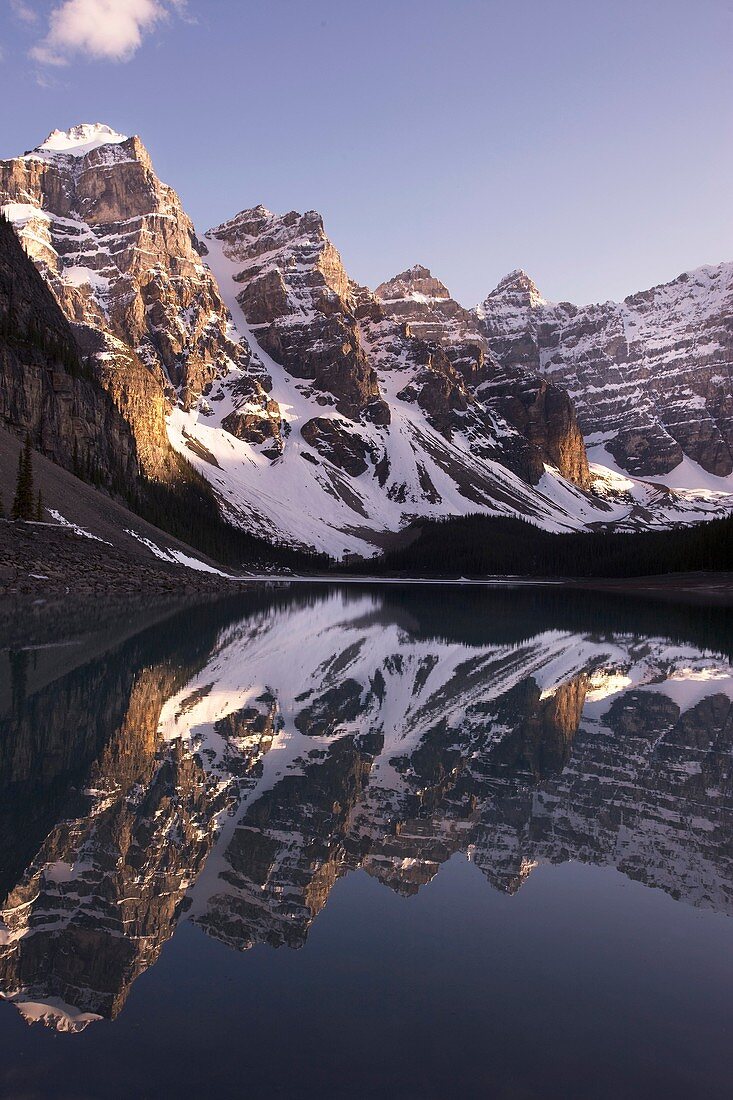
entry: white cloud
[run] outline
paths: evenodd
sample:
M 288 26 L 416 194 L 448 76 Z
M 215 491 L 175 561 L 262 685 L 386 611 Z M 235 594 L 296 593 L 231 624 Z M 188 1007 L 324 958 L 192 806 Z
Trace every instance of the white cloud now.
M 180 11 L 185 5 L 179 0 L 64 0 L 50 12 L 48 32 L 30 51 L 30 57 L 43 64 L 66 65 L 73 55 L 81 54 L 93 59 L 124 62 L 130 59 L 142 43 L 143 36 L 168 16 L 170 8 Z
M 36 22 L 38 18 L 37 12 L 24 0 L 10 0 L 10 7 L 15 17 L 22 22 L 28 24 L 32 24 Z

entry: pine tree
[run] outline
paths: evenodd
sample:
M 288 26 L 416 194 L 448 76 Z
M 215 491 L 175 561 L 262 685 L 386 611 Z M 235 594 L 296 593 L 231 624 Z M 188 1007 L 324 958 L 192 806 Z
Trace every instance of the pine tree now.
M 25 445 L 19 456 L 18 471 L 15 496 L 12 508 L 12 519 L 17 520 L 32 520 L 34 515 L 34 498 L 31 442 L 29 433 L 26 437 Z
M 16 481 L 16 489 L 11 511 L 12 520 L 17 520 L 23 518 L 21 514 L 22 510 L 22 489 L 24 477 L 24 456 L 22 450 L 19 455 L 18 470 Z

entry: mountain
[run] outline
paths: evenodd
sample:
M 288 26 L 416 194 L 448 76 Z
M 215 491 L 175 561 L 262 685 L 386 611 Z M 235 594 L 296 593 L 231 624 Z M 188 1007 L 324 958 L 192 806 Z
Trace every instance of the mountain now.
M 441 345 L 453 365 L 463 376 L 475 397 L 485 407 L 493 409 L 531 444 L 529 466 L 525 468 L 525 476 L 532 484 L 540 480 L 546 463 L 552 465 L 571 481 L 584 488 L 590 487 L 591 479 L 584 443 L 578 427 L 573 406 L 565 390 L 526 370 L 512 366 L 507 368 L 493 355 L 475 317 L 452 298 L 447 289 L 428 269 L 418 265 L 378 287 L 375 294 L 388 315 L 425 339 Z
M 42 484 L 47 509 L 62 512 L 72 525 L 105 530 L 102 542 L 108 542 L 109 493 L 170 534 L 231 565 L 309 567 L 300 555 L 286 563 L 270 545 L 223 523 L 212 487 L 169 444 L 166 418 L 173 401 L 203 406 L 201 393 L 218 373 L 239 378 L 238 403 L 269 405 L 248 346 L 234 331 L 210 271 L 203 265 L 193 229 L 174 192 L 156 178 L 140 139 L 123 137 L 105 126 L 95 124 L 53 134 L 35 150 L 0 166 L 0 425 L 22 439 L 28 434 L 35 449 L 103 492 L 101 496 L 82 492 L 83 507 L 77 508 L 73 488 L 53 477 Z M 145 531 L 150 560 L 170 560 L 171 539 L 159 554 L 164 536 L 118 507 L 112 542 L 134 560 L 140 556 L 123 531 L 126 526 Z M 24 568 L 34 556 L 16 532 L 5 531 L 2 553 L 13 561 L 12 583 L 23 583 Z M 192 563 L 198 559 L 178 542 L 174 549 Z M 45 531 L 46 550 L 53 553 L 54 535 Z M 104 568 L 104 575 L 117 586 L 117 572 Z M 58 577 L 60 584 L 69 579 L 62 567 Z
M 475 513 L 520 517 L 553 532 L 614 524 L 632 529 L 705 519 L 733 505 L 725 481 L 673 491 L 651 480 L 626 476 L 610 460 L 589 464 L 582 432 L 588 430 L 574 381 L 550 374 L 542 356 L 521 356 L 497 341 L 488 310 L 466 311 L 426 268 L 414 267 L 372 292 L 351 279 L 317 212 L 274 214 L 259 205 L 198 236 L 176 193 L 158 178 L 143 143 L 98 123 L 55 132 L 28 154 L 0 162 L 0 205 L 64 314 L 79 351 L 85 376 L 110 397 L 123 442 L 111 428 L 112 448 L 139 469 L 147 499 L 165 485 L 173 495 L 144 514 L 209 553 L 214 547 L 204 533 L 221 520 L 272 544 L 367 556 L 399 540 L 401 531 L 416 520 Z M 8 427 L 21 434 L 28 421 L 16 398 L 4 415 Z M 62 398 L 34 393 L 25 403 L 58 405 Z M 530 294 L 530 311 L 544 307 Z M 34 443 L 42 430 L 36 413 Z
M 80 592 L 91 589 L 129 591 L 146 586 L 180 591 L 221 574 L 211 561 L 205 562 L 186 542 L 235 566 L 248 565 L 267 570 L 276 563 L 282 568 L 307 568 L 315 564 L 298 556 L 289 561 L 267 544 L 223 525 L 210 487 L 164 441 L 161 455 L 168 471 L 166 485 L 145 476 L 136 433 L 122 406 L 115 403 L 95 362 L 80 355 L 77 339 L 81 326 L 69 324 L 47 283 L 23 248 L 9 222 L 0 214 L 0 484 L 0 518 L 10 506 L 17 473 L 20 441 L 28 435 L 36 452 L 33 457 L 34 489 L 42 493 L 42 525 L 4 524 L 0 528 L 0 591 Z
M 215 414 L 205 418 L 179 409 L 171 416 L 171 438 L 218 487 L 234 522 L 258 524 L 275 538 L 283 532 L 339 555 L 344 551 L 364 553 L 414 519 L 479 512 L 520 515 L 550 530 L 574 529 L 587 524 L 663 525 L 716 513 L 724 500 L 694 493 L 677 493 L 596 468 L 591 477 L 572 405 L 562 388 L 523 368 L 502 365 L 481 338 L 475 318 L 446 301 L 446 291 L 429 285 L 452 331 L 439 340 L 414 335 L 415 309 L 408 321 L 384 283 L 377 296 L 349 279 L 318 213 L 276 215 L 259 206 L 205 233 L 207 260 L 238 327 L 262 359 L 285 423 L 282 453 L 265 462 L 245 446 L 238 447 L 222 433 L 229 410 L 226 379 L 215 386 L 208 400 Z M 429 337 L 441 336 L 435 307 L 431 309 Z M 468 324 L 455 344 L 457 321 Z M 418 269 L 418 281 L 431 278 Z M 424 283 L 417 293 L 428 299 Z
M 565 477 L 546 471 L 540 431 L 517 427 L 481 396 L 439 345 L 423 341 L 390 319 L 375 296 L 349 279 L 317 213 L 275 215 L 259 206 L 206 233 L 207 261 L 237 324 L 263 361 L 285 424 L 281 454 L 254 455 L 244 432 L 239 449 L 232 441 L 231 387 L 237 379 L 218 382 L 207 397 L 206 418 L 179 408 L 171 417 L 171 436 L 182 450 L 188 446 L 190 460 L 219 487 L 231 517 L 245 524 L 257 515 L 275 537 L 284 530 L 338 554 L 383 541 L 384 532 L 395 531 L 415 516 L 456 514 L 470 509 L 518 513 L 554 526 L 575 525 L 578 510 L 601 520 L 608 518 L 609 506 L 578 493 L 585 479 L 584 453 L 568 401 L 561 396 L 568 417 L 552 423 L 557 439 L 556 457 L 564 466 Z M 531 420 L 547 425 L 543 406 Z M 568 457 L 574 447 L 579 451 L 577 464 Z
M 249 371 L 250 350 L 231 334 L 229 318 L 212 277 L 202 261 L 202 249 L 175 192 L 156 177 L 147 151 L 138 137 L 126 138 L 103 124 L 80 125 L 64 132 L 54 131 L 41 145 L 24 156 L 0 162 L 0 201 L 27 252 L 37 264 L 74 329 L 80 347 L 133 430 L 141 463 L 148 474 L 164 479 L 175 474 L 164 421 L 170 400 L 180 400 L 186 408 L 196 402 L 215 377 L 238 367 L 247 376 L 247 401 L 267 403 L 264 392 Z
M 733 263 L 723 263 L 682 274 L 671 282 L 630 296 L 622 301 L 580 307 L 565 303 L 555 304 L 545 301 L 530 278 L 520 270 L 505 277 L 474 312 L 476 320 L 493 353 L 507 366 L 519 365 L 539 373 L 567 389 L 574 402 L 583 434 L 601 463 L 609 458 L 634 476 L 670 475 L 670 485 L 693 484 L 684 478 L 697 475 L 697 484 L 706 485 L 706 479 L 688 465 L 691 460 L 713 479 L 729 477 L 733 469 Z
M 411 331 L 425 340 L 449 347 L 464 345 L 472 345 L 485 354 L 488 350 L 488 342 L 478 323 L 475 315 L 452 298 L 447 287 L 431 274 L 429 269 L 421 265 L 416 265 L 377 286 L 374 293 L 389 316 L 403 324 L 409 325 Z

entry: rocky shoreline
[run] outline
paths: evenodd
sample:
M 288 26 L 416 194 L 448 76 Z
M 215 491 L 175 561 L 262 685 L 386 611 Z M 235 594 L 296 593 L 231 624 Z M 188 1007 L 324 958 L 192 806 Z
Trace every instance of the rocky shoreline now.
M 239 590 L 248 580 L 246 576 L 199 571 L 150 557 L 150 562 L 132 558 L 120 549 L 100 539 L 79 534 L 72 528 L 59 525 L 0 521 L 0 596 L 29 596 L 43 599 L 60 596 L 130 595 L 142 593 L 181 595 L 209 592 L 213 594 Z

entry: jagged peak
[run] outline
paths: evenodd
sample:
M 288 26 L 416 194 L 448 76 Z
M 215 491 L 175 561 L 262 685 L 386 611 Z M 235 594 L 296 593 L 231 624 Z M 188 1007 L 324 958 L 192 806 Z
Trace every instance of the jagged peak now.
M 425 266 L 420 264 L 416 264 L 411 267 L 397 274 L 389 280 L 386 280 L 384 286 L 397 282 L 413 282 L 428 279 L 434 279 L 431 270 Z
M 518 291 L 528 293 L 532 297 L 544 302 L 538 288 L 530 276 L 522 269 L 515 269 L 506 275 L 500 280 L 492 294 L 495 294 L 508 291 Z
M 207 230 L 203 235 L 208 238 L 216 237 L 236 227 L 253 223 L 260 223 L 273 219 L 277 216 L 261 203 L 254 207 L 241 210 L 231 218 Z
M 484 319 L 487 314 L 498 307 L 511 304 L 512 308 L 538 308 L 549 304 L 529 275 L 522 269 L 515 269 L 503 277 L 481 304 L 474 308 L 474 312 L 480 319 Z
M 420 264 L 416 264 L 381 284 L 375 289 L 375 296 L 383 301 L 396 300 L 407 298 L 433 298 L 446 299 L 450 298 L 450 293 L 445 285 L 439 280 L 433 276 L 430 269 Z
M 106 124 L 97 122 L 78 124 L 66 130 L 53 130 L 41 144 L 32 151 L 35 155 L 59 155 L 84 156 L 103 145 L 116 145 L 127 141 L 128 137 L 116 131 Z
M 432 273 L 430 269 L 423 265 L 419 264 L 415 264 L 404 272 L 396 276 L 397 279 L 412 277 L 413 278 L 433 278 Z
M 255 227 L 258 234 L 269 223 L 269 228 L 275 231 L 280 227 L 291 229 L 296 226 L 304 234 L 314 234 L 326 238 L 322 215 L 317 211 L 311 210 L 304 213 L 294 210 L 281 214 L 274 213 L 261 203 L 254 207 L 241 210 L 232 218 L 208 230 L 204 235 L 208 237 L 217 237 L 231 230 L 249 225 Z

